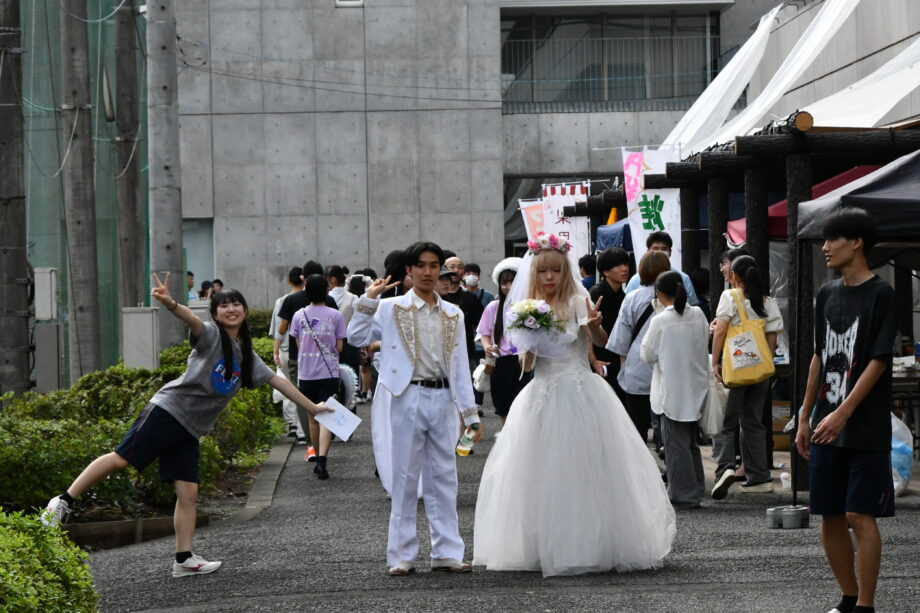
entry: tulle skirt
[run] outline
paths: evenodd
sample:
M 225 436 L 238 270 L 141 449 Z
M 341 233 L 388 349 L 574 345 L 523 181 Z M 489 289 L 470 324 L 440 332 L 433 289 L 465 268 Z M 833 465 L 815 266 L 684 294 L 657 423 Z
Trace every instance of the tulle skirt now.
M 474 563 L 495 570 L 543 571 L 543 576 L 648 569 L 660 566 L 671 548 L 675 532 L 675 517 L 656 463 L 609 384 L 586 369 L 573 373 L 569 364 L 554 371 L 553 365 L 543 362 L 534 380 L 516 397 L 502 433 L 491 452 L 483 472 L 476 508 L 474 536 Z

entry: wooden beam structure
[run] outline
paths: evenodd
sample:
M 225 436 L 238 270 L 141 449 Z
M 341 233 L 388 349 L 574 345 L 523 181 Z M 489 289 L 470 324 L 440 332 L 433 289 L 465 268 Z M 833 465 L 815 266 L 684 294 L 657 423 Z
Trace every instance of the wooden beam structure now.
M 782 134 L 739 136 L 735 138 L 734 150 L 737 155 L 785 155 L 801 153 L 832 153 L 843 154 L 850 153 L 855 155 L 878 154 L 897 156 L 907 154 L 920 148 L 920 130 L 889 130 L 811 134 Z
M 768 197 L 766 171 L 762 168 L 751 168 L 744 171 L 745 195 L 746 244 L 748 252 L 753 256 L 761 273 L 761 282 L 765 291 L 769 291 L 770 279 L 768 225 L 769 221 L 768 208 Z
M 682 187 L 680 191 L 681 229 L 681 266 L 683 271 L 688 274 L 700 267 L 700 221 L 699 190 L 695 187 Z

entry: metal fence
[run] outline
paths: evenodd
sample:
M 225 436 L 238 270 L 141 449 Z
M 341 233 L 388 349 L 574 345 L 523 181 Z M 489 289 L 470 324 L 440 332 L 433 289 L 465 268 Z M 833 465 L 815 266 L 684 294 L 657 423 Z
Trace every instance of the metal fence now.
M 710 36 L 679 37 L 547 39 L 508 40 L 504 43 L 502 51 L 503 103 L 540 102 L 602 102 L 648 100 L 667 98 L 683 98 L 700 94 L 716 74 L 719 54 L 719 38 Z

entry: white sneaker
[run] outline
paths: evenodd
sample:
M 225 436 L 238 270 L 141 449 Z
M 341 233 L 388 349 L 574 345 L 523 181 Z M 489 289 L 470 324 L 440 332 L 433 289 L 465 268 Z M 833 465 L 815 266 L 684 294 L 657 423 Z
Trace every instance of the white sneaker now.
M 70 505 L 58 495 L 50 500 L 46 508 L 40 515 L 40 520 L 45 526 L 59 525 L 65 523 L 71 513 Z
M 172 573 L 172 577 L 177 577 L 193 575 L 207 574 L 218 570 L 221 566 L 223 562 L 217 561 L 210 562 L 194 554 L 183 563 L 173 562 Z

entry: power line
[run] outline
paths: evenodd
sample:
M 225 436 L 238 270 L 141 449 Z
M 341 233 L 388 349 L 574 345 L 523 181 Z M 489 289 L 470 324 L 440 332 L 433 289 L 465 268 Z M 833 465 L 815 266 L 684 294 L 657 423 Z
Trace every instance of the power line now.
M 191 65 L 186 63 L 185 66 L 189 69 L 216 75 L 252 81 L 319 91 L 357 95 L 365 95 L 365 90 L 346 90 L 307 84 L 293 83 L 282 81 L 285 77 L 269 78 L 262 78 L 251 75 L 242 74 Z M 500 100 L 461 98 L 429 97 L 402 95 L 377 92 L 367 92 L 372 95 L 390 98 L 407 99 L 421 101 L 462 102 L 479 103 L 500 103 Z M 352 85 L 356 87 L 365 87 L 361 84 L 350 84 L 342 83 L 342 85 Z M 370 87 L 378 87 L 373 85 Z
M 85 23 L 92 24 L 101 23 L 108 20 L 116 14 L 128 0 L 121 0 L 118 6 L 113 9 L 111 13 L 104 17 L 96 19 L 86 19 L 74 14 L 67 10 L 61 2 L 61 0 L 57 0 L 60 10 L 73 18 Z

